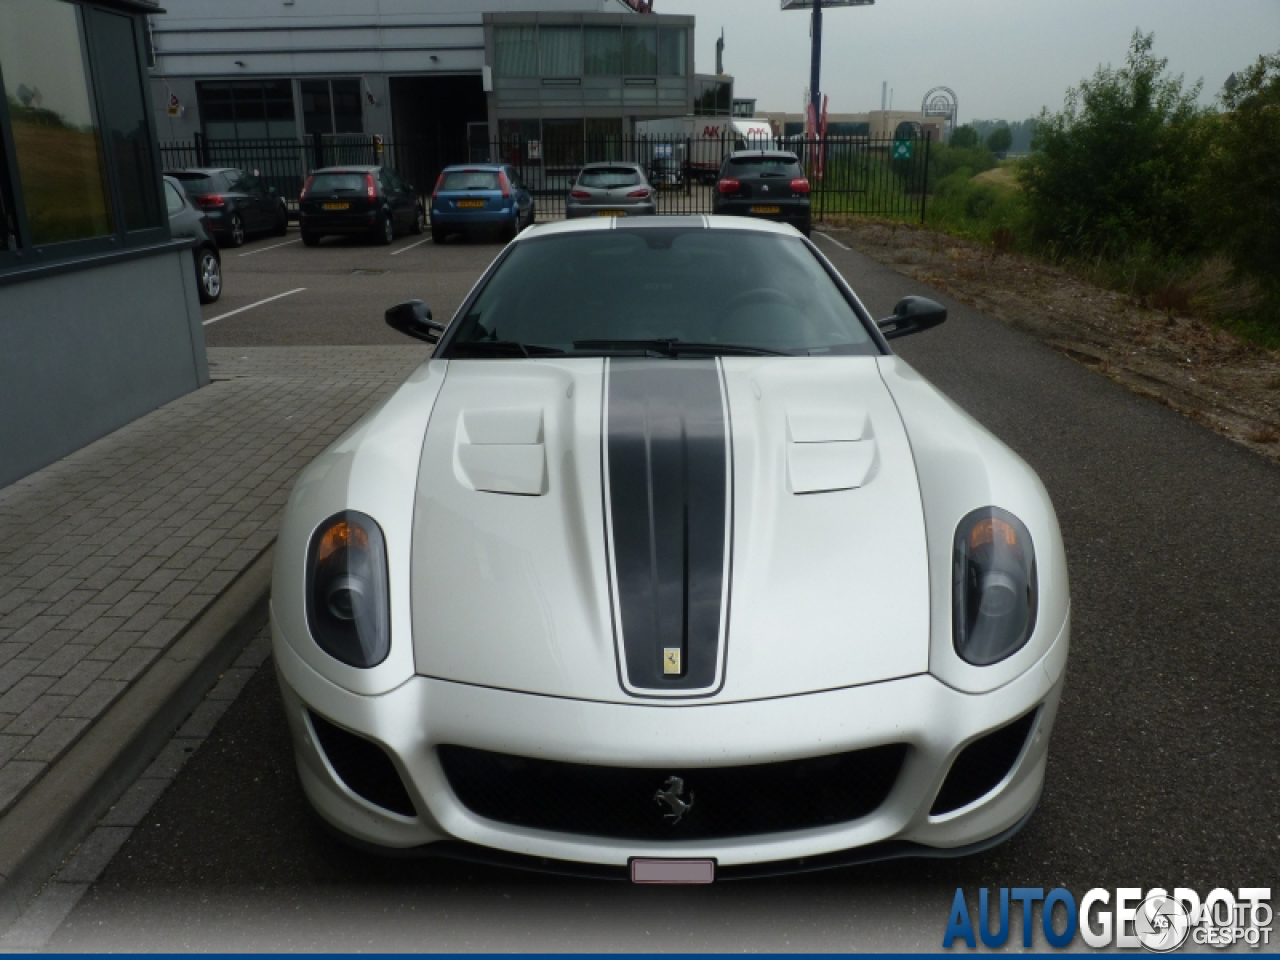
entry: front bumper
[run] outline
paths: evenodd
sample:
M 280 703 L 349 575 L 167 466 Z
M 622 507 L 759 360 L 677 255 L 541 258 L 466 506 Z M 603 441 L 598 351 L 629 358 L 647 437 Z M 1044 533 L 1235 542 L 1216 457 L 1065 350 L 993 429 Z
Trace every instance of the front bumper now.
M 1005 686 L 981 695 L 962 694 L 927 674 L 846 689 L 771 700 L 675 707 L 576 701 L 471 686 L 417 676 L 385 695 L 370 697 L 349 693 L 319 675 L 295 653 L 272 619 L 274 655 L 305 793 L 323 818 L 356 841 L 404 851 L 439 842 L 442 853 L 460 843 L 520 858 L 623 869 L 632 857 L 713 857 L 724 873 L 770 863 L 778 869 L 805 869 L 891 855 L 948 854 L 977 848 L 1016 829 L 1034 807 L 1042 787 L 1049 740 L 1061 691 L 1069 636 L 1069 620 L 1041 662 Z M 613 839 L 524 828 L 479 817 L 462 805 L 446 780 L 434 748 L 445 743 L 522 756 L 610 766 L 652 767 L 733 766 L 839 753 L 887 743 L 907 743 L 909 752 L 890 795 L 873 813 L 854 821 L 812 829 L 715 840 L 657 842 Z M 357 797 L 342 783 L 317 745 L 307 709 L 384 746 L 391 757 L 417 811 L 417 817 L 398 816 Z M 955 757 L 972 741 L 1039 707 L 1039 713 L 1020 757 L 997 788 L 967 806 L 938 817 L 928 812 Z

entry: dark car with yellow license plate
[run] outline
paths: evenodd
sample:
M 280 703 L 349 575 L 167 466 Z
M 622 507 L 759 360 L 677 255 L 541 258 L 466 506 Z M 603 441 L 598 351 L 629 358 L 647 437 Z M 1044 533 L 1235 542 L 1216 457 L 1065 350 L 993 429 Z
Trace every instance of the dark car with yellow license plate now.
M 164 174 L 179 181 L 192 202 L 206 216 L 208 227 L 221 247 L 240 247 L 251 234 L 284 235 L 288 230 L 289 213 L 285 202 L 274 187 L 269 186 L 255 173 L 233 168 L 202 168 L 168 170 Z
M 655 192 L 640 165 L 627 163 L 595 163 L 586 165 L 580 172 L 566 202 L 566 219 L 589 216 L 632 216 L 657 214 Z
M 403 181 L 390 167 L 349 165 L 315 170 L 305 182 L 299 201 L 299 222 L 303 243 L 308 246 L 316 246 L 325 235 L 361 235 L 379 244 L 390 244 L 398 233 L 421 234 L 425 228 L 425 214 L 414 189 Z
M 536 221 L 536 205 L 532 195 L 512 166 L 505 164 L 468 164 L 447 167 L 440 175 L 433 191 L 431 207 L 431 229 L 433 240 L 439 244 L 452 232 L 469 237 L 497 232 L 502 239 L 508 240 Z
M 732 152 L 722 163 L 713 204 L 713 214 L 734 215 L 760 218 L 790 224 L 808 237 L 811 229 L 810 185 L 796 155 L 788 151 L 754 150 Z

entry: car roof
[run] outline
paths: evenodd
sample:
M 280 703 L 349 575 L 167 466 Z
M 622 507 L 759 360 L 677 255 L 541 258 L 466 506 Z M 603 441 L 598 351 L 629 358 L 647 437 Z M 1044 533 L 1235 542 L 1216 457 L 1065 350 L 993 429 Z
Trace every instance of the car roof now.
M 619 167 L 633 169 L 642 172 L 643 168 L 639 164 L 629 161 L 600 161 L 586 164 L 582 169 L 583 171 L 602 168 L 606 169 Z
M 456 164 L 445 167 L 443 172 L 447 173 L 452 172 L 465 172 L 469 171 L 482 172 L 497 172 L 502 170 L 511 165 L 509 164 L 479 163 L 471 163 L 469 164 Z
M 537 224 L 521 232 L 514 242 L 518 243 L 543 237 L 584 232 L 597 232 L 614 229 L 629 230 L 661 228 L 703 229 L 728 232 L 750 232 L 795 237 L 801 234 L 789 224 L 743 217 L 708 215 L 665 215 L 620 219 L 610 218 L 586 218 Z
M 311 174 L 326 173 L 344 172 L 361 173 L 369 173 L 382 169 L 381 165 L 345 164 L 347 165 L 333 165 L 312 170 Z

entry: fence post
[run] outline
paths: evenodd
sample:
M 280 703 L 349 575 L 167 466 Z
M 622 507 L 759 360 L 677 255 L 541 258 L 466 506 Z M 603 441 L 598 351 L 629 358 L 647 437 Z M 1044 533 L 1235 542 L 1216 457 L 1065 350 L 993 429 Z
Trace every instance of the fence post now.
M 684 191 L 686 197 L 692 197 L 692 182 L 694 170 L 692 146 L 693 138 L 686 137 L 684 156 Z
M 313 169 L 319 169 L 325 166 L 323 146 L 321 135 L 318 131 L 311 134 L 312 142 L 312 153 Z
M 926 220 L 926 210 L 928 194 L 929 170 L 929 162 L 931 139 L 926 135 L 925 141 L 924 162 L 924 167 L 922 179 L 921 208 L 921 225 L 925 224 Z
M 197 131 L 193 133 L 195 149 L 196 161 L 196 166 L 203 167 L 207 165 L 206 160 L 204 142 L 204 138 L 201 132 Z

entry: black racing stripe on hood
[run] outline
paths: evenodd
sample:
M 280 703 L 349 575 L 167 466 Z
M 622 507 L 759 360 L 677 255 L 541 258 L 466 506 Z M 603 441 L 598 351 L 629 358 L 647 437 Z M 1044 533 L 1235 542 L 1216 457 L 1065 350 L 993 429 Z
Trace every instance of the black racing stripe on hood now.
M 717 682 L 724 589 L 727 573 L 726 522 L 729 481 L 726 414 L 719 368 L 716 359 L 668 360 L 627 358 L 609 360 L 607 444 L 608 462 L 607 488 L 611 517 L 611 539 L 618 598 L 617 624 L 621 634 L 626 677 L 633 688 L 660 691 L 705 690 Z M 680 648 L 682 672 L 675 676 L 663 673 L 664 650 Z

